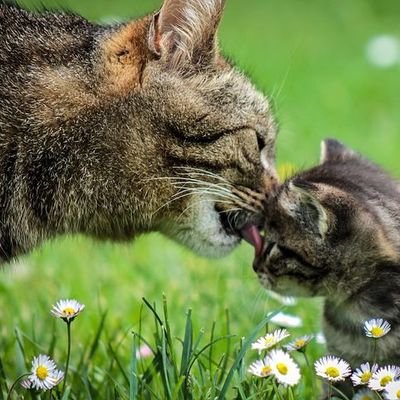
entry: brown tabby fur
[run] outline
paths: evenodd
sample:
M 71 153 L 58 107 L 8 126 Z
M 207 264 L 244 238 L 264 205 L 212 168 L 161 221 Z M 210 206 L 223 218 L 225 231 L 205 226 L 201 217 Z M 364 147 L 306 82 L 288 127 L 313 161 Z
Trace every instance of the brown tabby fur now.
M 334 140 L 328 140 L 323 143 L 323 150 L 321 164 L 307 171 L 301 172 L 277 187 L 274 193 L 267 195 L 262 207 L 266 232 L 264 250 L 254 263 L 254 268 L 263 286 L 285 295 L 316 296 L 325 296 L 325 304 L 323 324 L 329 352 L 348 360 L 354 368 L 366 361 L 373 362 L 374 342 L 363 333 L 363 322 L 373 318 L 383 318 L 392 325 L 391 333 L 379 340 L 376 361 L 381 365 L 400 364 L 400 185 L 379 167 Z
M 60 234 L 83 233 L 97 237 L 124 240 L 144 232 L 159 230 L 203 254 L 216 256 L 228 253 L 240 240 L 227 212 L 234 206 L 225 204 L 219 193 L 212 190 L 214 182 L 224 180 L 226 185 L 242 185 L 255 189 L 259 188 L 262 180 L 261 149 L 265 162 L 274 163 L 275 126 L 266 100 L 249 81 L 219 54 L 215 36 L 223 9 L 223 0 L 166 0 L 159 12 L 134 21 L 113 26 L 99 26 L 73 14 L 47 12 L 40 14 L 28 12 L 17 7 L 0 4 L 0 259 L 5 260 L 28 251 L 46 239 Z M 200 177 L 210 182 L 210 187 L 196 190 L 196 180 Z M 234 220 L 247 222 L 247 213 Z

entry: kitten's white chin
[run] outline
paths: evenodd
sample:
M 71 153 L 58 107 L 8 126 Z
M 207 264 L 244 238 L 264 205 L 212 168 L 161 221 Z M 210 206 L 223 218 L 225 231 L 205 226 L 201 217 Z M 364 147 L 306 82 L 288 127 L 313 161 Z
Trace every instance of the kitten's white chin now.
M 219 214 L 215 209 L 215 200 L 202 196 L 192 197 L 191 206 L 181 218 L 187 222 L 167 229 L 166 234 L 175 240 L 189 248 L 198 254 L 205 257 L 216 258 L 222 257 L 227 255 L 239 244 L 241 239 L 238 235 L 231 235 L 227 233 L 222 225 Z
M 272 283 L 266 274 L 259 274 L 259 280 L 262 286 L 267 289 L 275 292 L 279 294 L 284 296 L 303 297 L 308 297 L 312 296 L 312 292 L 306 287 L 298 284 L 296 280 L 290 277 L 284 277 L 274 278 Z

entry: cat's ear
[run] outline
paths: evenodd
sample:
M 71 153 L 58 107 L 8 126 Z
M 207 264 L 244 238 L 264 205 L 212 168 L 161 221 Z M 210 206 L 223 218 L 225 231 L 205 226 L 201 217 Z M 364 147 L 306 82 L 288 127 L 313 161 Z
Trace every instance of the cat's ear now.
M 287 213 L 297 220 L 301 220 L 304 224 L 322 237 L 324 237 L 329 228 L 329 223 L 328 214 L 325 208 L 318 199 L 316 192 L 317 188 L 313 185 L 299 180 L 297 181 L 291 181 L 288 186 L 288 192 L 286 200 L 282 201 L 280 203 Z
M 342 161 L 348 160 L 350 159 L 359 158 L 359 155 L 354 151 L 344 145 L 340 142 L 336 140 L 332 139 L 327 139 L 321 142 L 321 148 L 320 163 L 323 164 L 327 162 Z
M 216 51 L 216 33 L 223 11 L 225 0 L 165 0 L 161 9 L 153 18 L 150 29 L 148 41 L 150 50 L 156 55 L 167 62 L 173 68 L 182 68 L 189 65 L 206 65 L 213 61 Z

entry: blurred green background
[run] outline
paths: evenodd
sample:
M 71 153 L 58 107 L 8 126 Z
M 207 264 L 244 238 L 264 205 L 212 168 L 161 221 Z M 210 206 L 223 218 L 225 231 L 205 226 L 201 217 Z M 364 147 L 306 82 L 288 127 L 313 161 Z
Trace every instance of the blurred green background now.
M 321 0 L 228 0 L 220 34 L 222 50 L 272 99 L 280 127 L 277 149 L 279 165 L 291 163 L 300 169 L 318 161 L 320 140 L 326 137 L 337 137 L 400 176 L 400 2 L 396 0 L 359 0 L 343 1 Z M 213 320 L 221 321 L 226 307 L 230 309 L 231 331 L 240 337 L 246 335 L 269 310 L 276 308 L 277 304 L 261 289 L 251 268 L 252 251 L 245 243 L 229 257 L 219 260 L 202 259 L 158 235 L 149 235 L 129 244 L 98 243 L 82 237 L 63 238 L 43 246 L 30 255 L 4 267 L 0 274 L 0 331 L 4 349 L 11 352 L 15 343 L 5 338 L 12 336 L 15 325 L 30 332 L 33 323 L 44 341 L 48 325 L 53 322 L 48 313 L 51 305 L 60 298 L 71 296 L 86 304 L 85 313 L 75 328 L 82 343 L 93 334 L 99 319 L 99 310 L 108 310 L 107 331 L 112 336 L 121 336 L 137 325 L 142 296 L 152 301 L 160 301 L 163 293 L 167 296 L 174 328 L 180 332 L 184 324 L 186 308 L 193 308 L 195 326 L 209 328 Z M 103 21 L 140 16 L 160 6 L 161 0 L 71 0 L 67 2 L 42 1 L 49 6 L 60 6 L 71 9 L 94 21 Z M 303 300 L 290 311 L 304 318 L 304 326 L 299 332 L 319 331 L 320 300 Z

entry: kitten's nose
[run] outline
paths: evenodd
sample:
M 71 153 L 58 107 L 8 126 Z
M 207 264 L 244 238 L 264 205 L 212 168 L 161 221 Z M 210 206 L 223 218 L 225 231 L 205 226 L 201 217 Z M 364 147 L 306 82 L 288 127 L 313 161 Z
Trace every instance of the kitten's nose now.
M 253 270 L 256 272 L 266 269 L 266 265 L 269 257 L 276 246 L 276 243 L 274 242 L 265 241 L 263 247 L 262 252 L 257 256 L 255 258 L 253 262 Z

